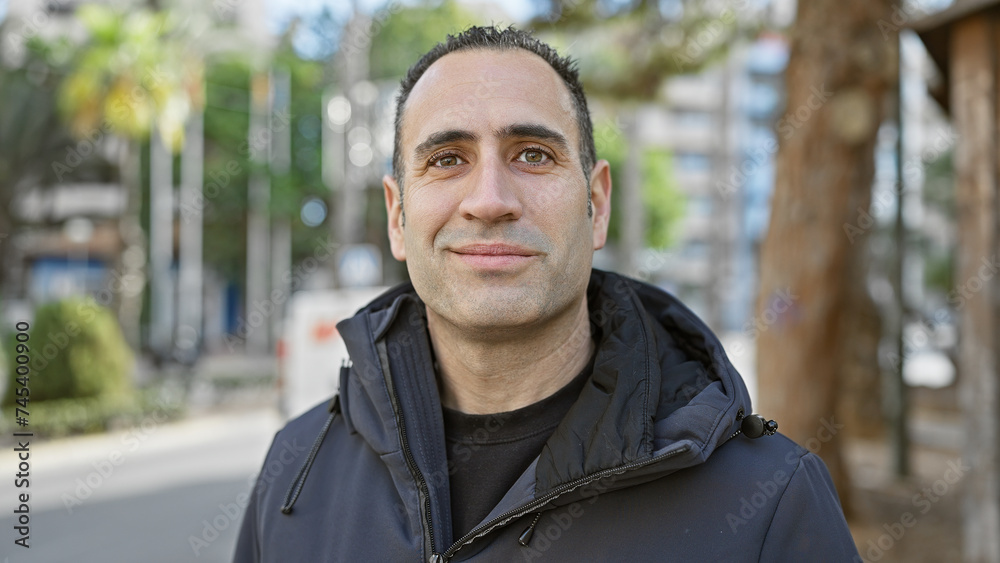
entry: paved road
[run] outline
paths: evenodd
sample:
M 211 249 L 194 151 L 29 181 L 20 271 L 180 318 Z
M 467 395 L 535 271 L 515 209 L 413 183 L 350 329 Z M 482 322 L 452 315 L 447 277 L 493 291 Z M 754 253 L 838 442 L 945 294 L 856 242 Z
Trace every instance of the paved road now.
M 272 409 L 188 419 L 182 422 L 160 424 L 151 419 L 141 426 L 114 433 L 31 445 L 30 550 L 14 545 L 16 535 L 13 511 L 18 491 L 12 486 L 17 460 L 8 446 L 0 455 L 0 549 L 1 563 L 176 563 L 188 561 L 212 563 L 230 561 L 242 510 L 238 502 L 248 490 L 280 421 Z

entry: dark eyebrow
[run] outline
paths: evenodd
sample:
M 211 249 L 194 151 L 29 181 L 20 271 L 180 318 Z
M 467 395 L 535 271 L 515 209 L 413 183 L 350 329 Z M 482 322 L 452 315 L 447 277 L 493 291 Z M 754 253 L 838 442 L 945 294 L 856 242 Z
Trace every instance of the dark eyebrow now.
M 556 146 L 559 151 L 569 153 L 569 144 L 564 135 L 546 126 L 539 124 L 511 124 L 493 133 L 501 139 L 524 138 L 546 141 Z M 479 138 L 478 134 L 465 130 L 454 129 L 435 132 L 430 135 L 414 149 L 414 163 L 419 164 L 425 160 L 440 146 L 456 142 L 477 142 Z
M 562 152 L 569 153 L 569 145 L 564 135 L 546 126 L 539 124 L 513 124 L 504 127 L 494 134 L 503 139 L 518 138 L 528 138 L 546 141 L 556 146 Z
M 446 130 L 433 133 L 417 146 L 414 151 L 414 162 L 419 163 L 426 159 L 439 146 L 459 141 L 470 142 L 478 142 L 479 136 L 472 132 L 465 130 Z

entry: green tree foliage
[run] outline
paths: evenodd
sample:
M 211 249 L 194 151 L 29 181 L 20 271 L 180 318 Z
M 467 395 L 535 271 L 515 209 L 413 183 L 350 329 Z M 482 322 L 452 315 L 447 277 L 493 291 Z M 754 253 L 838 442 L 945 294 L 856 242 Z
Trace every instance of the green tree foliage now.
M 0 63 L 0 174 L 0 189 L 5 197 L 13 195 L 13 186 L 25 178 L 36 178 L 42 184 L 53 176 L 51 162 L 65 156 L 65 148 L 71 140 L 66 129 L 59 120 L 55 107 L 56 103 L 53 92 L 58 84 L 69 48 L 64 42 L 48 44 L 32 39 L 23 50 L 20 63 L 12 68 Z M 2 213 L 8 210 L 5 202 Z M 5 33 L 0 25 L 0 35 Z
M 212 268 L 230 280 L 242 280 L 246 254 L 247 184 L 251 170 L 257 169 L 271 178 L 270 210 L 273 218 L 291 218 L 293 241 L 293 262 L 311 254 L 318 238 L 324 238 L 329 231 L 327 224 L 311 227 L 302 223 L 298 213 L 302 205 L 310 197 L 328 200 L 329 192 L 321 178 L 322 121 L 320 113 L 324 88 L 329 82 L 323 62 L 300 58 L 291 48 L 289 32 L 282 40 L 272 62 L 273 71 L 287 73 L 290 80 L 289 110 L 275 116 L 271 123 L 272 139 L 288 133 L 290 140 L 290 162 L 287 170 L 273 170 L 265 163 L 252 160 L 250 156 L 266 154 L 265 143 L 248 141 L 251 77 L 256 71 L 246 59 L 238 55 L 217 57 L 207 62 L 206 103 L 204 118 L 205 145 L 204 210 L 204 253 L 212 258 Z
M 82 4 L 75 13 L 88 32 L 89 40 L 78 51 L 70 73 L 60 87 L 59 106 L 75 135 L 84 137 L 105 126 L 123 137 L 140 140 L 148 135 L 150 126 L 155 123 L 166 144 L 176 150 L 183 143 L 184 123 L 191 111 L 202 104 L 202 71 L 200 60 L 170 12 L 151 12 L 144 10 L 125 11 L 98 4 Z
M 649 100 L 657 97 L 664 79 L 672 75 L 694 72 L 717 59 L 726 52 L 727 46 L 742 35 L 754 32 L 758 25 L 759 14 L 750 1 L 718 2 L 699 0 L 649 0 L 627 1 L 591 0 L 549 0 L 544 3 L 541 15 L 532 22 L 532 26 L 547 37 L 562 52 L 568 52 L 580 60 L 581 77 L 589 94 L 617 100 Z
M 467 10 L 453 0 L 444 0 L 435 6 L 421 5 L 405 6 L 395 3 L 390 5 L 391 9 L 376 14 L 375 21 L 381 26 L 372 28 L 380 30 L 373 37 L 370 55 L 370 74 L 373 79 L 400 79 L 419 56 L 429 50 L 448 35 L 457 33 L 472 25 L 481 25 L 485 24 L 482 17 Z M 377 22 L 380 17 L 384 20 Z
M 0 263 L 7 264 L 6 254 L 11 248 L 9 237 L 19 227 L 18 219 L 12 212 L 14 199 L 27 190 L 44 187 L 60 179 L 52 166 L 67 159 L 67 151 L 75 142 L 59 118 L 56 108 L 55 91 L 72 48 L 65 42 L 45 43 L 34 37 L 23 47 L 8 41 L 0 42 L 0 59 L 18 59 L 12 67 L 0 62 Z M 94 173 L 89 162 L 76 169 L 85 178 Z M 5 284 L 7 269 L 0 269 L 0 288 Z M 9 25 L 6 21 L 0 28 L 0 37 L 9 37 L 5 28 Z
M 685 211 L 685 196 L 678 186 L 672 169 L 672 156 L 668 150 L 660 148 L 646 148 L 643 152 L 641 161 L 642 171 L 642 200 L 646 213 L 646 243 L 650 248 L 661 249 L 669 247 L 675 242 L 677 226 Z M 595 143 L 598 149 L 598 157 L 608 160 L 611 168 L 612 186 L 620 185 L 627 147 L 622 133 L 614 123 L 605 122 L 595 126 Z M 620 226 L 624 219 L 620 215 L 622 206 L 619 202 L 620 191 L 612 189 L 612 215 L 609 227 L 609 239 L 619 240 Z
M 131 370 L 133 359 L 131 351 L 124 339 L 116 318 L 111 311 L 96 304 L 93 300 L 76 297 L 43 305 L 37 311 L 29 335 L 31 350 L 30 401 L 43 401 L 72 398 L 121 396 L 132 390 Z M 4 405 L 14 403 L 13 381 L 8 381 Z M 9 367 L 11 379 L 18 377 L 13 367 Z
M 289 74 L 290 80 L 289 122 L 283 125 L 289 128 L 290 138 L 290 166 L 286 172 L 271 170 L 272 188 L 271 210 L 273 217 L 291 218 L 293 246 L 292 253 L 293 263 L 312 255 L 318 240 L 325 240 L 330 232 L 329 219 L 334 212 L 328 208 L 327 222 L 312 227 L 303 223 L 300 217 L 300 209 L 307 199 L 318 198 L 330 204 L 330 193 L 322 178 L 322 126 L 323 94 L 328 85 L 333 82 L 332 70 L 325 62 L 305 59 L 298 55 L 292 48 L 290 33 L 286 35 L 274 57 L 273 67 Z
M 247 197 L 247 185 L 251 164 L 249 158 L 247 135 L 249 120 L 249 85 L 251 70 L 247 62 L 238 56 L 217 58 L 206 66 L 206 105 L 204 114 L 205 154 L 203 187 L 204 213 L 203 251 L 205 257 L 211 257 L 210 267 L 227 279 L 241 280 L 246 256 L 245 244 Z M 182 207 L 182 217 L 186 210 Z
M 661 249 L 671 246 L 676 240 L 677 227 L 685 212 L 686 197 L 679 188 L 673 173 L 671 153 L 667 149 L 657 148 L 648 148 L 643 152 L 642 167 L 643 175 L 642 200 L 647 212 L 646 225 L 647 223 L 646 242 L 650 248 Z

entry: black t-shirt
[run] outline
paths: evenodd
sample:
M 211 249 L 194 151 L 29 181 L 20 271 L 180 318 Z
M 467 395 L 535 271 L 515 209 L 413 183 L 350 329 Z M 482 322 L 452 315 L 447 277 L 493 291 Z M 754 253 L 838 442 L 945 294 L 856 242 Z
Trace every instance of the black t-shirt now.
M 454 541 L 470 531 L 486 517 L 535 458 L 578 397 L 591 374 L 594 360 L 593 355 L 588 365 L 570 382 L 554 394 L 538 402 L 513 411 L 483 415 L 466 414 L 452 409 L 443 408 L 448 461 Z

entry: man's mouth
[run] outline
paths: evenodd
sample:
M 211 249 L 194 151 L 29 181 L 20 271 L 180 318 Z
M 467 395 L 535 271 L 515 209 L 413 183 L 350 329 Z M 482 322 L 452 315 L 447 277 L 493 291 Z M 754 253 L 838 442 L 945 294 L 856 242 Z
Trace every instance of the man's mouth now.
M 492 270 L 505 269 L 525 264 L 536 257 L 541 253 L 525 247 L 501 243 L 478 243 L 460 246 L 450 249 L 461 261 L 474 268 Z
M 502 255 L 525 256 L 533 256 L 539 253 L 523 247 L 501 243 L 485 243 L 483 244 L 474 244 L 466 245 L 452 249 L 453 252 L 460 254 L 497 256 Z

